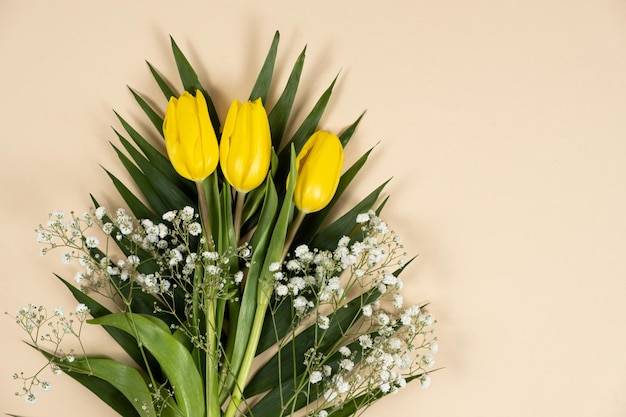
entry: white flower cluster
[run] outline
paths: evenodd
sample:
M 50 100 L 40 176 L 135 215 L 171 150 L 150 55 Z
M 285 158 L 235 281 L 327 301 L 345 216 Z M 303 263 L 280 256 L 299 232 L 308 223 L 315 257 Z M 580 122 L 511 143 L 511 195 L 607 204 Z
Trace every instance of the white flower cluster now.
M 186 207 L 178 211 L 169 211 L 162 216 L 163 222 L 157 223 L 148 219 L 137 220 L 121 208 L 109 213 L 105 207 L 99 207 L 92 213 L 86 213 L 79 217 L 72 213 L 69 217 L 61 211 L 52 213 L 46 226 L 40 225 L 37 231 L 38 241 L 44 246 L 40 253 L 47 254 L 51 249 L 66 248 L 61 257 L 64 263 L 69 263 L 75 258 L 84 269 L 76 273 L 75 280 L 83 291 L 93 290 L 112 297 L 113 292 L 107 291 L 112 283 L 118 290 L 125 285 L 137 284 L 145 291 L 152 294 L 169 294 L 173 287 L 190 285 L 197 265 L 201 265 L 206 272 L 207 284 L 218 290 L 217 297 L 227 297 L 229 288 L 243 279 L 243 273 L 239 272 L 231 276 L 230 269 L 223 267 L 230 263 L 233 253 L 222 254 L 204 249 L 205 239 L 202 235 L 202 227 L 193 208 Z M 115 239 L 127 254 L 109 255 L 109 239 Z M 251 249 L 245 246 L 236 251 L 235 255 L 248 261 Z M 91 229 L 98 225 L 102 233 Z M 98 234 L 106 241 L 102 246 Z
M 405 386 L 408 380 L 418 379 L 425 388 L 431 382 L 428 373 L 433 367 L 437 343 L 432 328 L 434 321 L 432 314 L 417 306 L 405 306 L 401 292 L 403 285 L 398 273 L 405 267 L 403 246 L 399 239 L 375 213 L 370 211 L 359 215 L 360 233 L 351 238 L 343 236 L 334 251 L 318 251 L 303 245 L 296 248 L 292 257 L 281 266 L 274 266 L 275 296 L 282 302 L 291 301 L 292 310 L 299 319 L 293 324 L 308 323 L 303 319 L 310 317 L 308 324 L 317 327 L 312 345 L 305 357 L 306 379 L 301 386 L 304 393 L 315 387 L 320 396 L 316 410 L 309 410 L 310 415 L 325 417 L 333 407 L 340 407 L 344 400 L 366 394 L 393 393 Z M 324 346 L 325 332 L 338 330 L 333 327 L 334 315 L 343 308 L 352 307 L 356 301 L 360 319 L 343 330 L 342 345 L 329 349 Z
M 31 376 L 27 376 L 22 372 L 13 374 L 13 379 L 22 381 L 22 391 L 14 394 L 18 396 L 23 396 L 26 402 L 31 404 L 37 402 L 37 393 L 34 389 L 38 387 L 40 391 L 49 391 L 53 386 L 48 380 L 42 379 L 42 372 L 49 366 L 54 375 L 61 375 L 61 369 L 58 364 L 65 363 L 69 364 L 75 361 L 73 349 L 66 352 L 62 349 L 63 340 L 68 336 L 79 339 L 82 327 L 89 315 L 89 309 L 82 303 L 76 306 L 75 312 L 65 313 L 62 308 L 54 308 L 51 314 L 45 307 L 31 304 L 19 309 L 14 315 L 6 314 L 13 318 L 18 325 L 28 334 L 30 344 L 37 349 L 48 352 L 53 352 L 53 358 L 49 359 L 47 363 Z

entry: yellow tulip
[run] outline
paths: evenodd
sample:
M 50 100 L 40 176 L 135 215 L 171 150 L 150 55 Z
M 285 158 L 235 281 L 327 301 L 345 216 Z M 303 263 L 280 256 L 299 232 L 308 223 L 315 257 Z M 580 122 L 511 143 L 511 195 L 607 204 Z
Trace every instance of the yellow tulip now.
M 170 98 L 163 123 L 163 132 L 168 156 L 175 170 L 183 177 L 193 181 L 201 181 L 213 173 L 217 166 L 219 155 L 217 138 L 209 117 L 206 101 L 202 93 L 197 89 L 195 97 L 188 92 L 184 92 L 178 99 L 174 97 Z
M 301 212 L 309 213 L 321 210 L 331 201 L 336 191 L 341 174 L 344 157 L 343 147 L 338 137 L 333 133 L 318 131 L 311 136 L 300 151 L 296 159 L 296 180 L 294 194 L 294 203 Z
M 245 193 L 259 186 L 265 179 L 269 170 L 271 155 L 271 140 L 269 124 L 267 114 L 260 99 L 241 103 L 236 99 L 232 104 L 226 117 L 220 144 L 220 165 L 225 178 L 237 191 Z

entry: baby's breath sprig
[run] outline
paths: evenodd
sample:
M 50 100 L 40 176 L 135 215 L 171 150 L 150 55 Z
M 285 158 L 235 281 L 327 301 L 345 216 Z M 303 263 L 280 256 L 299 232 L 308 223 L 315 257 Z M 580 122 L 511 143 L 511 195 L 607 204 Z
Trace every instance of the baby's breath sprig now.
M 67 336 L 72 337 L 79 342 L 82 354 L 86 354 L 81 338 L 82 329 L 88 317 L 89 309 L 83 304 L 76 305 L 75 312 L 65 313 L 62 308 L 57 307 L 50 312 L 44 306 L 30 305 L 21 308 L 13 315 L 7 312 L 5 314 L 14 319 L 17 325 L 25 331 L 28 336 L 28 343 L 47 357 L 48 361 L 31 375 L 27 376 L 24 372 L 14 373 L 13 379 L 22 381 L 22 392 L 16 392 L 15 396 L 23 396 L 27 403 L 35 403 L 38 399 L 36 388 L 40 391 L 49 391 L 52 387 L 51 382 L 43 377 L 44 371 L 49 368 L 54 376 L 61 373 L 60 363 L 71 364 L 75 359 L 74 349 L 64 350 L 63 345 Z

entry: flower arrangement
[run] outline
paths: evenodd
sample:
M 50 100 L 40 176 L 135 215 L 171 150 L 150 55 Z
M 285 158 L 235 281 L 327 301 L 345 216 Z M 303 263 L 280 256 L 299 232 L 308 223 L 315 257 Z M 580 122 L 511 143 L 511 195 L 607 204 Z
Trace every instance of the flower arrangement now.
M 277 32 L 248 101 L 234 101 L 222 125 L 211 99 L 191 65 L 172 38 L 172 50 L 184 91 L 179 95 L 150 63 L 148 67 L 168 102 L 165 112 L 153 108 L 131 88 L 132 94 L 165 142 L 165 156 L 118 114 L 128 138 L 116 132 L 126 153 L 114 148 L 144 199 L 138 197 L 114 175 L 108 174 L 128 208 L 111 210 L 100 205 L 92 195 L 93 209 L 84 214 L 56 212 L 36 232 L 44 254 L 60 251 L 64 262 L 78 261 L 81 268 L 74 278 L 76 285 L 58 276 L 79 303 L 74 312 L 29 305 L 11 316 L 28 334 L 27 342 L 47 359 L 44 366 L 32 375 L 15 374 L 26 402 L 36 402 L 38 391 L 51 388 L 44 371 L 67 374 L 82 384 L 122 416 L 204 417 L 270 417 L 298 415 L 343 417 L 360 414 L 368 405 L 416 380 L 428 387 L 437 347 L 432 315 L 421 305 L 404 305 L 400 275 L 408 263 L 401 241 L 379 216 L 387 200 L 378 201 L 386 182 L 334 220 L 328 215 L 366 162 L 371 150 L 344 170 L 344 151 L 363 115 L 338 135 L 316 128 L 333 91 L 334 80 L 289 140 L 284 139 L 304 63 L 304 50 L 298 58 L 280 96 L 270 111 L 265 108 L 280 38 Z M 66 338 L 80 338 L 84 325 L 102 326 L 133 362 L 89 355 L 80 341 L 80 352 L 63 348 Z

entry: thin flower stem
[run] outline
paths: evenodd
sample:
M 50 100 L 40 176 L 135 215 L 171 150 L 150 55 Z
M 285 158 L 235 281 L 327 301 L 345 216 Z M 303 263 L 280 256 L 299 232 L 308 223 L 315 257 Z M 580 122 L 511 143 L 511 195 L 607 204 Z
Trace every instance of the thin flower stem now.
M 198 193 L 198 200 L 199 204 L 200 218 L 203 229 L 209 250 L 214 250 L 213 236 L 212 233 L 208 209 L 208 203 L 206 194 L 203 185 L 203 181 L 196 181 L 196 185 Z
M 242 219 L 244 200 L 245 202 L 246 192 L 236 191 L 237 196 L 236 197 L 236 203 L 234 216 L 234 220 L 235 244 L 238 246 L 241 232 Z
M 306 214 L 307 213 L 298 210 L 296 217 L 293 222 L 286 237 L 284 246 L 281 258 L 281 261 L 285 259 L 290 247 L 301 224 Z

